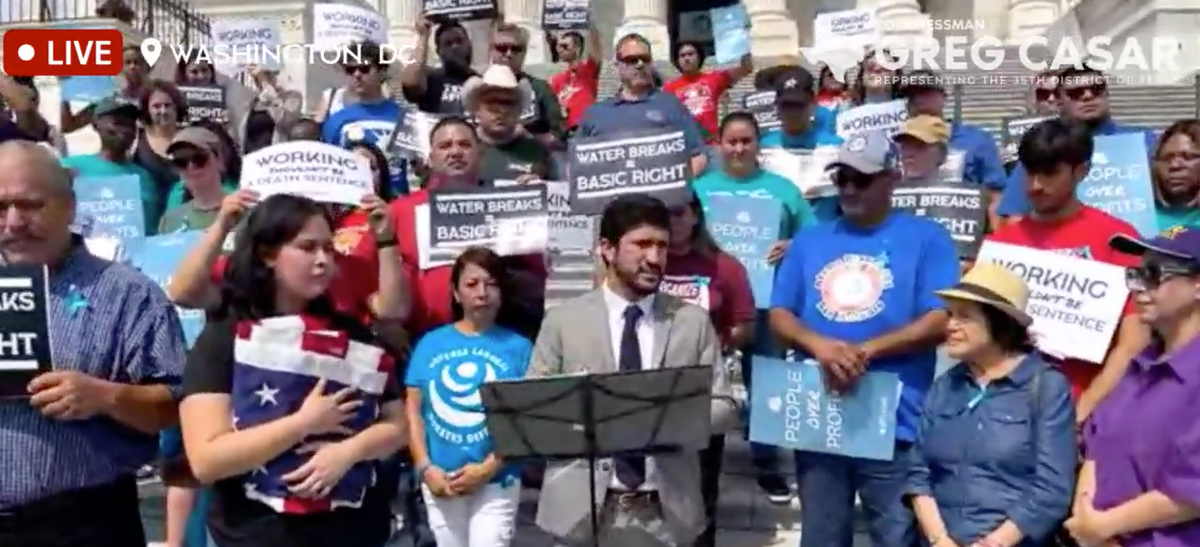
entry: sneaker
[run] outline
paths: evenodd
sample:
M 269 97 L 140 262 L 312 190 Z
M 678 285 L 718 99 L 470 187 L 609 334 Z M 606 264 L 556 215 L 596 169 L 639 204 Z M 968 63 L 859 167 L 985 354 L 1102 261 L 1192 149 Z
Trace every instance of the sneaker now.
M 772 474 L 760 476 L 757 481 L 761 489 L 766 493 L 769 500 L 772 503 L 781 505 L 790 503 L 793 497 L 793 494 L 786 480 L 782 476 Z

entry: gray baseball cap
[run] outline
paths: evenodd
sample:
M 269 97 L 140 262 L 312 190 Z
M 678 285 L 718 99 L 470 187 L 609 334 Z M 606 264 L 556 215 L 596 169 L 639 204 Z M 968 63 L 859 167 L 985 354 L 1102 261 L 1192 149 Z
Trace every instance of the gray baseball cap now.
M 894 144 L 888 134 L 882 131 L 869 131 L 846 139 L 839 148 L 836 159 L 828 165 L 827 169 L 831 171 L 845 166 L 865 174 L 871 175 L 890 170 L 898 170 L 898 156 Z

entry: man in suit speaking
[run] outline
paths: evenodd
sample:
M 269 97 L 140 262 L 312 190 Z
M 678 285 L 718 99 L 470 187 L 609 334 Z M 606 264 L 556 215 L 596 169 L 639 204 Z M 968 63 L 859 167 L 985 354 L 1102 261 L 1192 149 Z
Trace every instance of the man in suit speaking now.
M 732 396 L 728 375 L 721 363 L 718 338 L 705 310 L 658 291 L 667 259 L 670 213 L 660 200 L 641 194 L 620 197 L 608 205 L 600 219 L 599 248 L 606 275 L 600 288 L 550 309 L 539 334 L 528 371 L 529 377 L 704 365 L 713 367 L 711 418 L 713 434 L 732 428 L 740 417 L 741 405 Z M 691 544 L 705 526 L 698 452 L 679 452 L 649 456 L 621 457 L 597 461 L 595 506 L 600 516 L 600 545 L 604 547 L 683 547 Z M 588 460 L 548 462 L 539 502 L 538 525 L 555 537 L 559 546 L 591 546 Z

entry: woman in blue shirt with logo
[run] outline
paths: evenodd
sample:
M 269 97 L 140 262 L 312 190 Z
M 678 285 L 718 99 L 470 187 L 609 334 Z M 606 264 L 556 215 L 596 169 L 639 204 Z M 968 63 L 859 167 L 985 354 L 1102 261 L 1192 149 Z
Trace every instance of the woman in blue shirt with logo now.
M 523 378 L 533 350 L 532 342 L 506 327 L 510 308 L 509 281 L 500 257 L 491 250 L 471 247 L 458 258 L 451 270 L 452 307 L 456 321 L 423 335 L 413 351 L 406 374 L 408 420 L 412 430 L 410 452 L 423 483 L 422 490 L 428 510 L 428 522 L 439 547 L 508 547 L 513 537 L 520 496 L 519 466 L 507 465 L 493 453 L 478 390 L 484 382 Z

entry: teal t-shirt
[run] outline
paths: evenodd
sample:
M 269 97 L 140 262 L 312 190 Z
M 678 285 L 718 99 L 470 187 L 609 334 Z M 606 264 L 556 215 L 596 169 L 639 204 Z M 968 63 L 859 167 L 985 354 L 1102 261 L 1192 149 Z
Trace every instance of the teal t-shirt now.
M 163 209 L 158 197 L 158 189 L 153 177 L 146 169 L 132 162 L 122 163 L 116 163 L 102 158 L 97 154 L 70 155 L 62 160 L 63 166 L 76 172 L 79 177 L 109 177 L 131 175 L 138 176 L 141 189 L 141 196 L 144 214 L 146 236 L 154 235 Z
M 1195 228 L 1200 227 L 1200 207 L 1193 206 L 1181 207 L 1168 207 L 1160 205 L 1156 210 L 1157 224 L 1160 231 L 1165 231 L 1171 228 L 1179 226 Z
M 182 180 L 178 180 L 174 184 L 168 194 L 164 210 L 170 210 L 182 205 L 185 201 L 185 186 Z M 222 187 L 225 194 L 231 194 L 239 189 L 237 182 L 230 180 L 222 180 Z
M 702 207 L 707 211 L 709 207 L 707 195 L 711 192 L 721 192 L 741 196 L 756 196 L 761 195 L 780 202 L 785 209 L 780 228 L 781 239 L 789 239 L 800 228 L 816 224 L 817 220 L 812 208 L 794 183 L 775 173 L 760 169 L 748 178 L 735 178 L 723 170 L 711 171 L 693 182 L 693 188 L 699 199 Z
M 457 470 L 467 464 L 483 462 L 493 449 L 480 399 L 479 388 L 485 382 L 523 378 L 531 358 L 533 346 L 527 338 L 498 326 L 478 335 L 464 334 L 452 324 L 443 326 L 424 335 L 413 350 L 406 373 L 405 385 L 421 391 L 421 412 L 425 426 L 425 439 L 431 464 L 449 472 Z M 519 466 L 509 465 L 494 476 L 491 482 L 506 485 L 519 477 Z
M 794 135 L 785 134 L 781 129 L 775 129 L 764 133 L 760 138 L 759 142 L 760 148 L 782 148 L 796 150 L 811 150 L 818 147 L 840 145 L 843 139 L 836 134 L 837 113 L 827 108 L 819 107 L 815 109 L 812 124 L 807 132 Z M 813 211 L 818 221 L 823 222 L 833 220 L 839 217 L 838 198 L 834 196 L 816 198 L 812 200 Z

